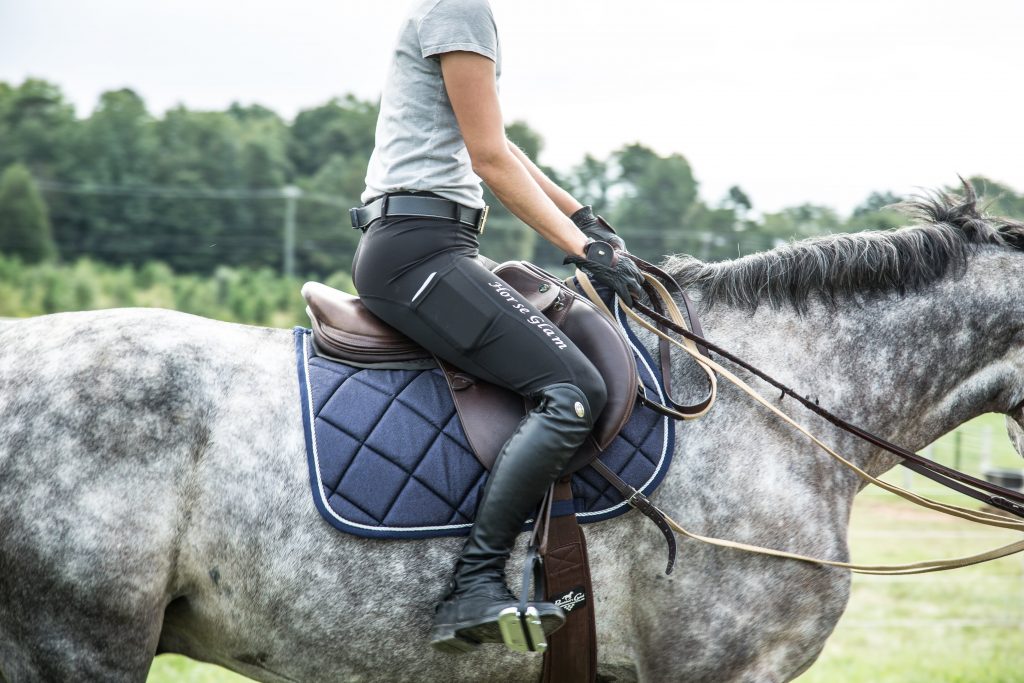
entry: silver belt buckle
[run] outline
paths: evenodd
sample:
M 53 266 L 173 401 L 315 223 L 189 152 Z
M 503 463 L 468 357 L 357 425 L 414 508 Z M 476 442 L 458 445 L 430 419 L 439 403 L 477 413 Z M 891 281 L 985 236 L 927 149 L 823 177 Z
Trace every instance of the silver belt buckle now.
M 476 227 L 479 234 L 483 233 L 489 212 L 489 205 L 485 205 L 480 211 L 480 215 L 478 219 Z

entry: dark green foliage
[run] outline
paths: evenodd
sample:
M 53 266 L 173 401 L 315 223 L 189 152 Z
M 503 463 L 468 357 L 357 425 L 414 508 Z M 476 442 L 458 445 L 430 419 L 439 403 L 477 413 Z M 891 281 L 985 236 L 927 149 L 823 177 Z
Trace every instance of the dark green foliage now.
M 570 183 L 583 202 L 590 203 L 611 222 L 626 241 L 630 250 L 651 259 L 678 252 L 706 253 L 707 240 L 701 235 L 715 225 L 725 224 L 731 228 L 734 218 L 730 209 L 720 216 L 708 209 L 698 198 L 698 185 L 688 161 L 680 154 L 662 156 L 642 144 L 634 143 L 614 151 L 608 160 L 600 160 L 588 155 L 580 166 L 575 168 Z
M 9 227 L 0 226 L 0 238 L 28 245 L 24 258 L 46 259 L 58 253 L 70 261 L 85 255 L 107 263 L 138 267 L 139 286 L 168 277 L 158 267 L 143 265 L 158 260 L 179 273 L 217 274 L 222 267 L 284 270 L 285 187 L 297 187 L 295 271 L 315 278 L 349 267 L 360 234 L 349 227 L 347 208 L 358 204 L 374 139 L 379 104 L 349 95 L 300 112 L 290 124 L 266 107 L 234 103 L 224 111 L 198 111 L 178 107 L 158 116 L 148 110 L 141 96 L 129 89 L 105 92 L 94 110 L 80 120 L 55 84 L 30 78 L 17 86 L 0 82 L 0 169 L 19 162 L 32 175 L 45 202 L 27 202 L 45 226 L 48 209 L 52 240 L 45 229 L 22 231 L 16 241 Z M 763 250 L 797 237 L 831 232 L 895 227 L 907 220 L 887 206 L 899 198 L 884 192 L 872 193 L 847 222 L 830 208 L 809 204 L 758 215 L 749 196 L 736 185 L 714 204 L 700 197 L 694 171 L 682 154 L 662 155 L 636 142 L 601 158 L 589 155 L 562 177 L 542 164 L 544 172 L 612 222 L 634 252 L 653 261 L 672 253 L 689 253 L 703 259 L 722 259 Z M 492 214 L 480 243 L 483 253 L 497 260 L 529 258 L 548 268 L 560 267 L 563 255 L 507 211 L 485 187 Z M 994 180 L 971 178 L 990 202 L 989 212 L 1024 217 L 1024 196 Z M 525 122 L 509 123 L 505 134 L 536 161 L 544 154 L 544 139 Z M 88 307 L 98 296 L 85 285 L 65 291 L 56 283 L 48 289 L 48 304 L 76 300 Z M 189 283 L 173 285 L 185 300 L 200 297 L 201 286 Z M 256 306 L 245 314 L 256 316 L 265 304 L 240 302 L 236 306 Z
M 297 222 L 302 228 L 298 238 L 297 253 L 299 258 L 300 270 L 315 272 L 329 272 L 338 268 L 349 269 L 361 232 L 352 228 L 347 209 L 360 204 L 359 197 L 363 188 L 366 164 L 352 164 L 342 155 L 332 155 L 313 177 L 300 180 L 300 188 L 307 193 L 307 199 L 298 204 Z
M 76 122 L 72 106 L 65 101 L 57 85 L 35 79 L 27 79 L 19 87 L 0 82 L 0 168 L 4 168 L 15 162 L 25 163 L 36 176 L 52 177 L 62 172 L 66 168 Z
M 586 154 L 582 163 L 574 169 L 568 180 L 569 188 L 580 200 L 591 205 L 596 213 L 600 215 L 607 213 L 611 202 L 609 194 L 614 184 L 607 162 Z
M 364 168 L 374 144 L 375 127 L 380 104 L 358 100 L 351 94 L 342 99 L 333 99 L 324 105 L 300 112 L 291 126 L 290 157 L 298 173 L 303 176 L 313 176 L 334 154 L 353 160 L 360 159 Z
M 28 169 L 23 164 L 14 164 L 6 168 L 0 179 L 0 252 L 19 257 L 26 262 L 33 263 L 54 258 L 56 253 L 46 209 L 35 183 Z
M 887 229 L 901 226 L 907 224 L 907 218 L 894 207 L 904 199 L 890 192 L 876 192 L 871 193 L 868 198 L 854 209 L 846 229 L 856 230 L 875 229 Z
M 532 160 L 537 161 L 544 146 L 544 142 L 542 137 L 538 132 L 533 130 L 526 122 L 520 121 L 515 121 L 505 127 L 506 137 L 517 146 Z

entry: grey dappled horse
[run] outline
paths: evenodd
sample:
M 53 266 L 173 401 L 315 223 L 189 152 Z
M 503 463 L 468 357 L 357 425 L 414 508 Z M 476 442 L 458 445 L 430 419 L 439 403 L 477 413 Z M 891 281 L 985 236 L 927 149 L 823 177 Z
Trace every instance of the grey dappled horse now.
M 433 606 L 442 594 L 461 539 L 378 541 L 347 536 L 327 525 L 314 508 L 309 488 L 291 331 L 228 324 L 161 310 L 132 309 L 55 315 L 0 325 L 0 676 L 11 682 L 47 680 L 143 681 L 155 653 L 178 652 L 267 681 L 534 681 L 541 661 L 488 645 L 464 657 L 434 653 L 425 642 Z M 970 190 L 966 201 L 940 197 L 915 204 L 927 224 L 902 231 L 818 238 L 719 265 L 674 258 L 666 264 L 699 299 L 710 337 L 858 424 L 915 450 L 984 411 L 1009 412 L 1019 448 L 1024 418 L 1024 225 L 978 218 Z M 664 540 L 652 524 L 636 513 L 589 527 L 603 681 L 786 681 L 811 666 L 847 605 L 849 572 L 682 542 L 676 574 L 664 576 Z M 679 426 L 675 463 L 653 500 L 685 526 L 701 533 L 823 557 L 847 559 L 847 517 L 861 482 L 727 384 L 707 418 Z M 873 475 L 890 468 L 895 461 L 783 401 L 784 406 Z M 676 387 L 703 388 L 693 367 L 680 356 L 673 367 Z

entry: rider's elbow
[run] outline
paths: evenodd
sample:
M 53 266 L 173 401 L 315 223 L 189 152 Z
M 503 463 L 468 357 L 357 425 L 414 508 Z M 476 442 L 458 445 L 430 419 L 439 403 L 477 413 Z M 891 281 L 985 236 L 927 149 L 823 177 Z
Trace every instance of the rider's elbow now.
M 506 173 L 509 164 L 516 161 L 506 145 L 494 145 L 470 150 L 470 155 L 473 172 L 486 183 L 498 176 Z

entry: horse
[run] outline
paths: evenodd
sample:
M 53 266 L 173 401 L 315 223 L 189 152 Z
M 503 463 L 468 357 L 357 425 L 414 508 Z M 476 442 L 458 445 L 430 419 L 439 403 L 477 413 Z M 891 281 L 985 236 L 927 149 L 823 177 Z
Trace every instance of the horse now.
M 178 653 L 227 668 L 259 681 L 535 681 L 541 660 L 494 645 L 458 657 L 432 651 L 426 643 L 433 606 L 443 594 L 461 539 L 375 540 L 341 534 L 319 517 L 310 495 L 291 331 L 218 322 L 164 309 L 123 309 L 62 313 L 0 325 L 0 679 L 11 682 L 71 680 L 144 681 L 155 654 Z M 1005 413 L 1019 450 L 1024 440 L 1024 223 L 984 216 L 970 187 L 962 197 L 939 193 L 911 201 L 918 223 L 898 230 L 822 236 L 719 264 L 672 256 L 663 263 L 697 302 L 709 337 L 848 419 L 916 450 L 971 418 L 988 411 Z M 599 681 L 782 682 L 811 667 L 843 612 L 850 592 L 850 572 L 682 541 L 676 573 L 664 575 L 664 539 L 639 513 L 587 526 L 599 642 Z M 702 420 L 678 424 L 674 465 L 651 500 L 688 528 L 708 535 L 826 558 L 847 560 L 850 507 L 863 482 L 730 386 L 721 386 L 717 406 Z M 895 459 L 807 414 L 796 413 L 802 422 L 874 476 L 894 466 Z M 700 369 L 683 357 L 673 357 L 674 386 L 702 389 Z M 512 576 L 522 561 L 524 535 L 513 559 Z M 657 339 L 640 335 L 652 352 Z M 787 410 L 784 396 L 770 399 Z

